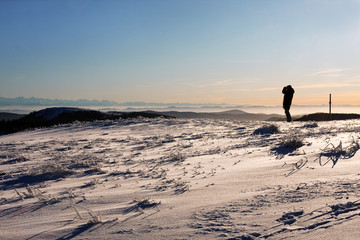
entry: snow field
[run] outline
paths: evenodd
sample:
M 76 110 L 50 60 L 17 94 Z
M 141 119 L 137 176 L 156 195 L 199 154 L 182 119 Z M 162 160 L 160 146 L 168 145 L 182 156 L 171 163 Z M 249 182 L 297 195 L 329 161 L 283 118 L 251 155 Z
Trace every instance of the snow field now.
M 79 238 L 98 239 L 204 239 L 217 238 L 221 239 L 290 238 L 315 238 L 325 229 L 336 229 L 340 226 L 347 226 L 350 221 L 358 221 L 356 214 L 360 214 L 358 184 L 360 169 L 358 159 L 360 120 L 315 123 L 255 122 L 244 122 L 221 120 L 145 119 L 132 119 L 121 121 L 108 121 L 58 126 L 51 128 L 28 131 L 0 137 L 0 218 L 2 222 L 0 233 L 1 239 L 75 239 Z

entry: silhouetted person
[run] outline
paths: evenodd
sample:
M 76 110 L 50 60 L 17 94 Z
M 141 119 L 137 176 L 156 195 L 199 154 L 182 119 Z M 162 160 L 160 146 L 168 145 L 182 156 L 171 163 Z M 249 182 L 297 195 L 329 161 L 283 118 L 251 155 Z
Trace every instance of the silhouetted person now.
M 289 86 L 284 87 L 282 91 L 283 95 L 284 93 L 283 103 L 283 107 L 285 111 L 286 117 L 288 122 L 291 122 L 291 117 L 290 112 L 289 112 L 293 97 L 294 92 L 295 92 L 291 85 L 287 85 Z

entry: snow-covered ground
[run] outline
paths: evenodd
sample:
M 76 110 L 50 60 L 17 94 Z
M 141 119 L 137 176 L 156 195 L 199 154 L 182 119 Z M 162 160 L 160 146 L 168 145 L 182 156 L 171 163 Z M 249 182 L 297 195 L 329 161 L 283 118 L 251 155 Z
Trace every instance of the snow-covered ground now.
M 0 239 L 357 239 L 359 235 L 360 211 L 360 165 L 359 154 L 360 120 L 315 123 L 257 122 L 246 122 L 211 120 L 153 119 L 133 119 L 129 120 L 66 125 L 17 133 L 0 137 Z

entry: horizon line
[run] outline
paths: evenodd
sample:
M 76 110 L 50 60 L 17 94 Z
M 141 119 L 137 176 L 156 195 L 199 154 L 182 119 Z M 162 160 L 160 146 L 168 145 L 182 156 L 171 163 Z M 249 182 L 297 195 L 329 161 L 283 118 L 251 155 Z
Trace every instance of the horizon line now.
M 93 100 L 85 99 L 78 99 L 74 100 L 64 99 L 55 99 L 32 97 L 24 97 L 20 96 L 11 98 L 3 97 L 0 96 L 0 106 L 4 107 L 7 106 L 99 106 L 108 107 L 115 106 L 144 107 L 154 106 L 179 107 L 182 105 L 188 106 L 211 107 L 249 107 L 282 107 L 281 104 L 275 105 L 262 105 L 242 104 L 220 103 L 203 103 L 181 102 L 157 102 L 135 101 L 130 101 L 120 102 L 109 100 L 105 100 L 91 99 Z M 2 103 L 1 100 L 19 100 L 17 99 L 30 100 L 39 100 L 45 101 L 46 102 L 41 103 L 25 103 L 17 105 L 13 103 L 12 104 L 6 103 Z M 293 107 L 321 107 L 328 106 L 328 104 L 292 104 Z M 348 107 L 360 107 L 360 104 L 333 104 L 333 106 Z M 59 102 L 58 104 L 54 105 L 54 101 L 55 102 Z M 96 105 L 91 105 L 91 103 L 96 103 Z M 53 104 L 47 102 L 46 101 L 53 102 Z M 75 105 L 67 105 L 71 103 Z M 60 102 L 66 102 L 65 104 Z M 105 105 L 101 105 L 102 102 Z M 144 103 L 146 105 L 140 105 Z

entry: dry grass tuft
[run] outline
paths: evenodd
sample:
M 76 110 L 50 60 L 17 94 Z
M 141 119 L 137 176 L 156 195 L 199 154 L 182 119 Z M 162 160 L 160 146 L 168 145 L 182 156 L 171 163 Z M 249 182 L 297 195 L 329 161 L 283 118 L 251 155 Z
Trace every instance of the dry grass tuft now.
M 344 148 L 343 148 L 341 140 L 337 146 L 331 143 L 328 144 L 325 148 L 321 149 L 321 153 L 320 153 L 318 158 L 314 160 L 319 162 L 320 166 L 324 166 L 325 165 L 329 162 L 331 161 L 333 164 L 332 168 L 333 167 L 335 166 L 339 159 L 348 159 L 354 156 L 356 153 L 360 148 L 359 142 L 353 139 L 349 146 Z M 327 158 L 325 162 L 322 161 L 323 156 Z
M 74 220 L 77 218 L 84 220 L 80 213 L 80 209 L 85 211 L 90 217 L 87 220 L 87 225 L 94 225 L 102 222 L 101 219 L 101 217 L 93 212 L 93 211 L 88 208 L 74 204 L 71 200 L 71 204 L 70 205 L 74 210 L 76 214 L 75 218 L 72 220 Z
M 301 159 L 298 161 L 294 163 L 290 164 L 292 169 L 289 172 L 285 174 L 285 177 L 287 177 L 299 171 L 308 163 L 308 159 L 305 157 L 305 159 Z M 283 167 L 289 164 L 285 163 L 284 163 Z
M 305 145 L 303 141 L 304 140 L 299 137 L 294 135 L 291 135 L 286 138 L 281 141 L 283 142 L 280 142 L 279 147 L 282 148 L 294 149 L 299 148 Z
M 100 179 L 99 179 L 93 178 L 95 179 L 90 180 L 90 182 L 85 183 L 82 187 L 82 188 L 86 188 L 89 187 L 94 188 L 98 185 L 101 184 L 100 181 Z
M 136 199 L 133 201 L 133 205 L 128 208 L 127 207 L 124 211 L 125 214 L 135 211 L 143 213 L 144 208 L 145 209 L 152 208 L 157 208 L 158 212 L 159 210 L 157 206 L 162 203 L 160 201 L 158 202 L 148 199 L 150 198 L 145 198 L 143 199 Z
M 179 152 L 175 153 L 172 153 L 168 156 L 167 157 L 163 157 L 162 161 L 166 163 L 175 163 L 175 165 L 177 165 L 185 161 L 186 160 L 186 156 L 183 154 Z
M 14 189 L 14 190 L 19 197 L 23 200 L 27 198 L 38 198 L 39 201 L 44 204 L 53 204 L 59 202 L 60 200 L 55 197 L 51 195 L 44 195 L 42 191 L 41 191 L 37 188 L 27 185 L 28 186 L 24 189 L 27 191 L 23 191 L 21 192 L 16 189 Z
M 314 128 L 318 127 L 318 123 L 316 122 L 311 122 L 313 123 L 308 123 L 303 126 L 305 128 Z
M 286 136 L 273 147 L 270 151 L 271 154 L 275 154 L 278 159 L 280 159 L 284 157 L 284 155 L 289 154 L 294 152 L 301 147 L 305 145 L 305 143 L 303 139 L 293 134 Z
M 33 168 L 28 171 L 28 175 L 33 178 L 36 178 L 44 180 L 53 180 L 66 177 L 72 173 L 72 171 L 71 171 L 65 167 L 61 166 L 62 165 L 55 163 L 51 163 L 53 164 L 48 164 Z
M 279 127 L 273 124 L 271 124 L 269 125 L 265 125 L 255 130 L 254 129 L 253 135 L 268 135 L 281 133 L 280 132 Z

